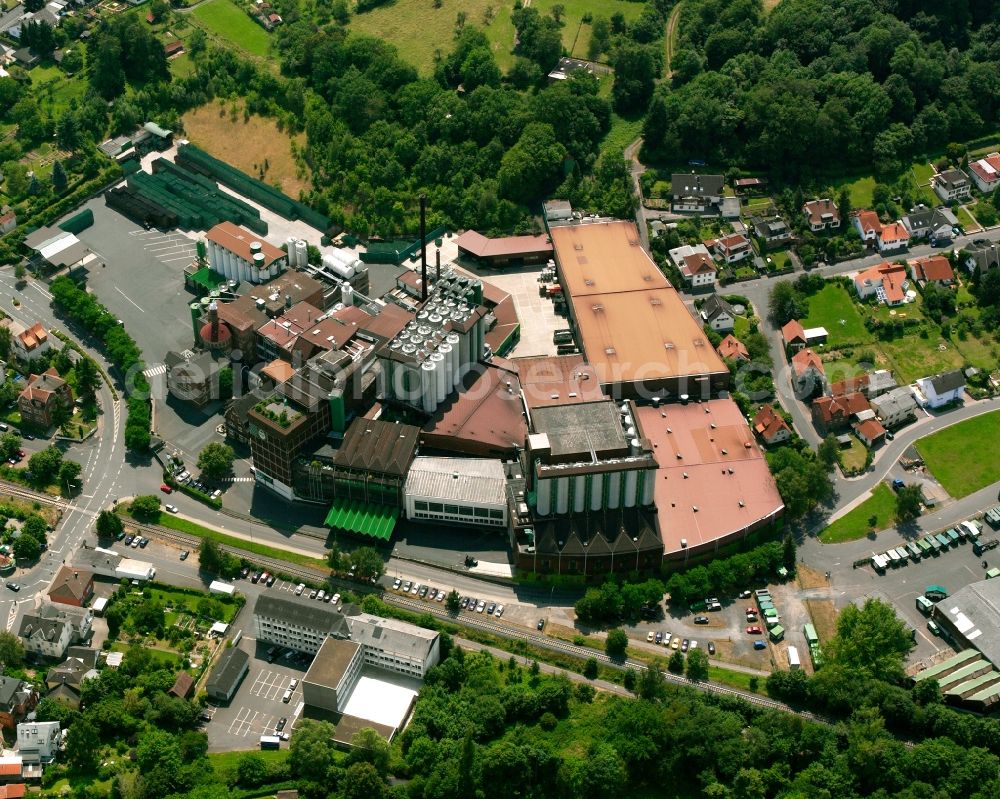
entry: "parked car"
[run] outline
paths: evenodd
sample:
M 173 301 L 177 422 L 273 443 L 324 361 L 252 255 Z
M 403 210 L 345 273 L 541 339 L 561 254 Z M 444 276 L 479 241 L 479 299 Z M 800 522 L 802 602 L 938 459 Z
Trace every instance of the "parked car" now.
M 309 599 L 314 599 L 317 597 L 318 591 L 314 589 L 310 592 Z
M 752 592 L 748 589 L 743 591 L 739 594 L 739 598 L 742 599 L 750 598 L 752 596 Z
M 270 587 L 275 583 L 276 579 L 275 575 L 272 574 L 268 576 L 266 583 L 267 586 Z
M 501 617 L 504 610 L 504 604 L 498 604 L 494 612 L 494 617 Z
M 189 555 L 189 551 L 187 550 L 183 550 L 180 554 L 179 558 L 182 562 L 183 561 L 187 559 Z
M 168 512 L 175 514 L 177 514 L 179 511 L 177 507 L 171 504 L 167 504 L 166 503 L 165 508 Z
M 281 717 L 278 721 L 275 727 L 276 731 L 281 732 L 284 728 L 287 722 L 287 717 Z
M 402 582 L 400 578 L 395 578 L 393 584 L 393 588 L 394 590 L 398 590 L 401 586 Z
M 295 591 L 295 595 L 297 596 L 301 596 L 305 589 L 305 585 L 301 583 L 296 587 Z
M 679 649 L 680 643 L 680 638 L 676 636 L 672 638 L 670 645 L 671 649 L 675 650 Z
M 251 582 L 255 584 L 259 582 L 262 572 L 256 570 L 251 577 Z
M 480 600 L 476 606 L 476 613 L 483 613 L 486 607 L 486 603 L 484 600 Z
M 164 483 L 160 485 L 160 491 L 166 494 L 170 494 L 173 490 L 172 487 Z
M 250 569 L 247 567 L 243 567 L 240 572 L 240 574 L 241 578 L 246 579 L 250 573 Z
M 135 536 L 132 541 L 130 545 L 131 548 L 138 548 L 142 539 L 140 536 Z
M 687 652 L 689 647 L 689 642 L 686 638 L 682 640 L 681 647 L 680 646 L 681 651 L 685 653 Z
M 429 588 L 426 586 L 422 586 L 417 595 L 422 599 L 426 598 L 428 594 Z
M 663 640 L 663 633 L 659 631 L 655 633 L 655 643 L 657 644 L 661 644 Z
M 495 610 L 496 606 L 496 603 L 491 603 L 487 606 L 486 613 L 488 615 L 492 615 Z
M 123 542 L 125 546 L 131 546 L 133 540 L 134 540 L 135 536 L 131 534 L 130 534 L 125 537 L 125 538 Z
M 747 633 L 753 635 L 757 635 L 762 634 L 762 628 L 758 625 L 749 625 L 745 628 Z
M 767 645 L 765 641 L 758 639 L 753 642 L 753 648 L 756 650 L 765 650 Z
M 933 620 L 928 620 L 927 625 L 929 631 L 936 636 L 940 636 L 941 632 L 939 625 Z
M 696 616 L 694 619 L 694 624 L 705 625 L 709 624 L 710 620 L 707 616 Z
M 436 599 L 437 602 L 442 602 L 445 600 L 446 594 L 442 589 L 441 591 L 439 591 L 437 596 Z
M 542 618 L 537 621 L 536 629 L 540 631 L 544 628 L 545 624 L 545 620 L 546 619 Z
M 709 641 L 707 645 L 708 653 L 714 656 L 716 652 L 716 648 L 714 642 Z
M 412 585 L 411 581 L 407 580 L 402 583 L 402 593 L 409 593 L 410 589 L 411 589 Z
M 14 592 L 18 592 L 20 589 L 20 585 L 16 582 L 11 581 L 7 581 L 5 584 L 8 589 Z
M 653 631 L 649 631 L 647 635 L 647 641 L 651 643 L 654 642 L 655 638 L 655 634 Z
M 461 597 L 459 604 L 459 607 L 462 611 L 468 607 L 469 601 L 468 597 Z
M 437 595 L 438 589 L 434 588 L 430 588 L 428 595 L 428 598 L 432 601 L 436 599 Z

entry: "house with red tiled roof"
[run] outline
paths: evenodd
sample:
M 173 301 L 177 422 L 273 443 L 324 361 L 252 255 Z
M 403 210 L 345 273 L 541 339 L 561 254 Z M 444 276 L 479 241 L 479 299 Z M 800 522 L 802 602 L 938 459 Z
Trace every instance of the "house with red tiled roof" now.
M 862 392 L 853 392 L 837 396 L 826 396 L 820 397 L 813 401 L 811 408 L 813 422 L 819 432 L 824 434 L 846 428 L 858 414 L 864 411 L 870 411 L 870 406 L 868 400 Z
M 16 211 L 5 205 L 0 208 L 0 235 L 5 234 L 15 229 L 17 225 Z
M 894 222 L 887 225 L 883 226 L 876 236 L 876 244 L 879 252 L 883 254 L 905 250 L 909 244 L 910 235 L 906 227 L 901 222 Z
M 797 352 L 791 359 L 792 375 L 792 384 L 797 396 L 804 398 L 827 394 L 829 390 L 824 366 L 819 356 L 812 350 L 807 347 Z
M 787 441 L 792 435 L 791 429 L 782 416 L 776 412 L 770 404 L 764 404 L 752 421 L 753 430 L 758 437 L 767 444 L 771 445 Z
M 51 343 L 50 338 L 46 330 L 39 321 L 28 328 L 16 323 L 12 325 L 12 337 L 13 353 L 16 358 L 25 362 L 30 361 L 43 355 L 51 349 Z
M 882 226 L 876 213 L 870 210 L 859 210 L 854 213 L 853 218 L 853 222 L 863 241 L 870 246 L 875 246 L 877 243 L 877 238 L 882 229 Z
M 708 254 L 701 252 L 697 252 L 684 256 L 679 267 L 681 274 L 688 283 L 693 286 L 702 286 L 715 284 L 717 274 L 717 268 L 714 262 Z
M 744 234 L 736 233 L 721 238 L 704 242 L 705 246 L 714 252 L 716 256 L 728 264 L 736 263 L 752 255 L 753 252 L 749 238 Z
M 908 261 L 911 275 L 916 282 L 921 285 L 930 282 L 940 285 L 951 286 L 956 278 L 950 262 L 946 257 L 939 255 L 934 255 Z
M 858 437 L 869 448 L 882 441 L 885 437 L 886 431 L 882 424 L 875 417 L 865 419 L 854 424 L 853 428 Z
M 982 158 L 969 163 L 969 171 L 973 181 L 978 189 L 984 193 L 990 193 L 1000 185 L 1000 153 L 994 152 L 988 154 Z
M 723 359 L 731 359 L 737 362 L 747 362 L 751 359 L 749 353 L 745 345 L 731 334 L 729 334 L 722 340 L 716 350 Z
M 786 348 L 791 348 L 797 350 L 804 348 L 807 344 L 804 328 L 798 320 L 791 320 L 781 328 L 782 338 Z
M 24 423 L 42 430 L 48 429 L 53 423 L 53 417 L 58 407 L 71 408 L 73 403 L 72 389 L 58 374 L 55 368 L 51 367 L 43 373 L 30 375 L 26 386 L 18 396 L 18 408 Z
M 838 229 L 841 223 L 839 210 L 834 202 L 827 198 L 823 198 L 806 202 L 802 209 L 810 228 L 811 232 L 818 232 L 827 229 Z
M 864 299 L 875 296 L 882 302 L 891 306 L 902 304 L 905 300 L 906 292 L 909 287 L 906 268 L 899 264 L 884 262 L 854 275 L 854 282 L 859 298 Z

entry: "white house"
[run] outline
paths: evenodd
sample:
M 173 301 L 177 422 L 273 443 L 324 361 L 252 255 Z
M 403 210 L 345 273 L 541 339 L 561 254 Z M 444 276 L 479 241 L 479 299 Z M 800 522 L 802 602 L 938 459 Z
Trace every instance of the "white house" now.
M 1000 185 L 1000 153 L 993 152 L 978 160 L 969 163 L 970 175 L 977 188 L 984 193 L 990 193 Z
M 684 257 L 679 268 L 681 274 L 685 281 L 693 287 L 711 286 L 715 284 L 717 277 L 717 269 L 714 262 L 708 254 L 698 252 Z
M 85 642 L 90 636 L 93 615 L 91 609 L 81 609 L 61 604 L 57 605 L 45 601 L 37 610 L 26 612 L 21 620 L 18 634 L 26 651 L 54 658 L 63 658 L 70 644 Z
M 971 183 L 967 174 L 959 169 L 949 169 L 935 175 L 932 184 L 935 191 L 943 202 L 967 200 L 970 196 Z
M 876 245 L 878 234 L 882 231 L 882 226 L 877 214 L 873 211 L 869 210 L 861 210 L 854 213 L 853 221 L 862 239 L 862 241 L 871 246 Z
M 893 428 L 899 426 L 913 415 L 916 409 L 917 405 L 910 387 L 902 386 L 893 389 L 884 394 L 870 399 L 870 405 L 885 428 Z
M 812 232 L 818 232 L 828 228 L 835 229 L 840 227 L 840 215 L 836 204 L 827 197 L 806 202 L 802 209 Z
M 733 330 L 736 315 L 731 305 L 717 295 L 713 294 L 705 301 L 701 309 L 702 322 L 718 332 L 728 332 Z
M 914 395 L 918 404 L 925 408 L 939 408 L 960 399 L 965 391 L 965 378 L 962 370 L 954 370 L 929 377 L 921 378 L 916 381 L 914 388 Z
M 60 723 L 57 721 L 41 722 L 32 721 L 19 723 L 17 727 L 17 743 L 18 751 L 24 763 L 48 763 L 55 759 L 58 752 L 61 739 Z
M 894 222 L 887 225 L 883 226 L 876 236 L 876 244 L 881 254 L 901 251 L 907 248 L 909 244 L 910 235 L 905 226 L 898 222 Z
M 22 361 L 27 362 L 42 356 L 51 349 L 51 340 L 48 333 L 41 323 L 37 322 L 30 327 L 25 327 L 14 321 L 11 327 L 13 352 L 16 358 Z
M 679 212 L 717 212 L 723 200 L 724 175 L 702 175 L 694 173 L 674 173 L 671 180 L 672 210 Z
M 736 263 L 753 254 L 750 241 L 746 234 L 736 233 L 712 241 L 710 245 L 718 257 L 728 264 Z

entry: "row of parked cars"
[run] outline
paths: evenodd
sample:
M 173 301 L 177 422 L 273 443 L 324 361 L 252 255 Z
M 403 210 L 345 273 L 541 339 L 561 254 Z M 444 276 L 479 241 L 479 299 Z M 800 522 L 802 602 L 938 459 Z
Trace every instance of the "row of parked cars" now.
M 218 499 L 221 495 L 223 491 L 219 488 L 214 488 L 199 478 L 193 477 L 190 472 L 180 467 L 180 469 L 174 473 L 174 479 L 179 483 L 188 485 L 204 494 L 208 495 L 213 499 Z M 161 492 L 168 494 L 172 493 L 173 488 L 165 483 L 160 486 Z
M 685 653 L 692 649 L 698 648 L 698 641 L 693 639 L 682 638 L 678 636 L 672 636 L 670 632 L 650 631 L 647 635 L 647 641 L 651 643 L 661 644 L 674 650 L 679 650 Z M 709 655 L 714 655 L 716 651 L 714 642 L 708 641 L 707 648 Z
M 443 603 L 448 592 L 417 583 L 409 580 L 404 581 L 400 578 L 396 578 L 393 583 L 393 590 L 406 594 L 416 595 L 420 598 Z M 498 617 L 502 616 L 504 609 L 503 604 L 462 596 L 459 601 L 459 609 Z

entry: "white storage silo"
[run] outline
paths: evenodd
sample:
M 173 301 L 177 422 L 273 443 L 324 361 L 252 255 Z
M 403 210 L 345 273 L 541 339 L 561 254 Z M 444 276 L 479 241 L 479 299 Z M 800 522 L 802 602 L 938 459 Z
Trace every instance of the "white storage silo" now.
M 537 481 L 536 492 L 536 511 L 538 515 L 544 517 L 550 515 L 551 509 L 551 499 L 552 481 L 545 479 Z
M 591 511 L 596 511 L 601 510 L 603 501 L 603 474 L 593 474 L 590 478 L 590 507 Z
M 637 500 L 638 472 L 635 469 L 625 472 L 625 483 L 624 506 L 628 508 L 635 507 Z
M 427 413 L 433 413 L 437 406 L 437 401 L 436 397 L 437 393 L 435 371 L 436 373 L 436 367 L 434 363 L 430 361 L 426 361 L 421 364 L 420 375 L 422 408 Z
M 308 243 L 304 240 L 300 239 L 295 242 L 295 251 L 296 267 L 303 268 L 308 265 Z
M 460 352 L 458 373 L 461 377 L 467 372 L 473 361 L 470 356 L 472 347 L 471 336 L 471 332 L 467 332 L 460 334 L 459 352 Z
M 435 368 L 436 401 L 439 403 L 443 402 L 449 391 L 447 384 L 447 379 L 445 357 L 441 352 L 435 352 L 429 357 Z
M 568 510 L 569 486 L 569 477 L 561 477 L 557 479 L 556 498 L 556 512 L 559 514 L 565 514 Z
M 296 238 L 293 236 L 289 236 L 285 242 L 288 261 L 290 267 L 295 267 L 297 264 L 295 248 L 296 242 Z
M 648 506 L 654 503 L 654 497 L 656 473 L 655 469 L 649 469 L 644 472 L 643 478 L 642 505 Z
M 441 372 L 444 377 L 445 390 L 445 394 L 448 395 L 455 386 L 453 356 L 453 348 L 446 341 L 438 347 L 437 354 L 442 355 L 443 361 Z
M 573 478 L 574 482 L 574 510 L 577 514 L 583 512 L 585 508 L 586 492 L 586 485 L 587 479 L 585 475 L 579 475 Z
M 617 509 L 620 504 L 621 482 L 621 473 L 616 471 L 611 473 L 608 483 L 608 494 L 606 504 L 606 508 L 611 509 Z
M 458 334 L 452 332 L 447 335 L 445 341 L 452 349 L 450 360 L 451 380 L 453 385 L 457 384 L 459 379 L 460 355 L 460 338 Z
M 354 288 L 348 283 L 344 282 L 341 286 L 341 301 L 344 306 L 353 306 L 353 298 Z

